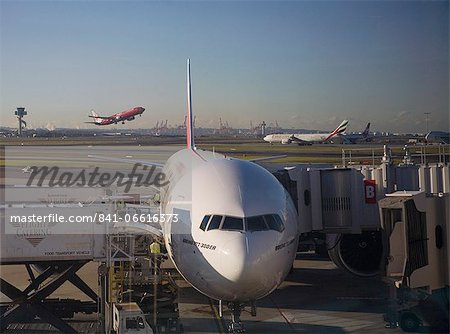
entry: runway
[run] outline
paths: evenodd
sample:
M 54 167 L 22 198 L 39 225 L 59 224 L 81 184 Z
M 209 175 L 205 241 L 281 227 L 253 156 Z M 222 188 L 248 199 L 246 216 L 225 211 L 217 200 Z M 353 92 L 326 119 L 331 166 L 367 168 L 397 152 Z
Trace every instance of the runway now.
M 164 163 L 168 158 L 172 154 L 179 150 L 182 146 L 160 146 L 152 147 L 150 151 L 148 147 L 110 146 L 69 146 L 65 147 L 57 146 L 10 146 L 5 148 L 5 158 L 4 162 L 5 168 L 4 179 L 4 185 L 25 185 L 29 181 L 30 173 L 25 173 L 21 170 L 27 166 L 31 167 L 35 166 L 39 168 L 44 167 L 52 168 L 56 167 L 63 171 L 70 172 L 76 174 L 83 170 L 87 173 L 92 172 L 97 166 L 103 173 L 113 173 L 117 171 L 128 173 L 133 169 L 133 164 L 128 162 L 120 162 L 100 160 L 89 156 L 97 156 L 121 159 L 132 159 L 142 161 L 150 161 L 160 163 Z
M 383 314 L 387 310 L 388 287 L 378 278 L 359 278 L 352 276 L 337 268 L 331 261 L 307 252 L 298 254 L 293 270 L 282 284 L 273 293 L 257 302 L 257 316 L 253 318 L 247 308 L 241 318 L 248 333 L 360 333 L 365 330 L 374 333 L 399 333 L 399 329 L 386 329 Z M 22 168 L 32 165 L 41 166 L 57 166 L 64 171 L 78 171 L 84 168 L 91 169 L 98 167 L 111 172 L 116 170 L 129 171 L 132 166 L 121 163 L 95 160 L 87 155 L 101 155 L 111 157 L 145 160 L 163 163 L 182 146 L 127 147 L 77 147 L 7 147 L 5 153 L 5 185 L 26 184 L 30 174 L 22 173 Z M 226 333 L 226 325 L 223 320 L 218 318 L 217 302 L 211 300 L 198 292 L 185 282 L 179 281 L 178 298 L 181 322 L 185 333 Z M 27 285 L 27 273 L 24 266 L 0 266 L 2 278 L 12 281 L 22 288 Z M 87 333 L 96 333 L 97 314 L 86 316 L 77 315 L 70 323 L 74 328 Z M 91 262 L 80 270 L 80 274 L 94 291 L 98 292 L 97 281 L 97 263 Z M 53 329 L 44 323 L 43 324 L 18 325 L 5 333 L 51 333 Z M 51 295 L 52 298 L 75 298 L 83 300 L 88 299 L 68 283 Z M 141 187 L 132 191 L 142 194 L 147 194 L 149 190 Z M 6 297 L 1 295 L 1 301 L 5 303 Z M 225 318 L 229 320 L 229 314 L 225 311 Z

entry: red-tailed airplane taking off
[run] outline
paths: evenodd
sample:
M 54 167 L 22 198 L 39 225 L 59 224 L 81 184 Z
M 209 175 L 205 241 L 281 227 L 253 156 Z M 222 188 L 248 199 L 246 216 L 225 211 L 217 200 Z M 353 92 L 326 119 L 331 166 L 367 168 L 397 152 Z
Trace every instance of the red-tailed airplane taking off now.
M 84 122 L 86 123 L 98 125 L 105 125 L 116 124 L 120 122 L 125 125 L 125 121 L 131 121 L 135 119 L 135 116 L 140 115 L 140 117 L 145 110 L 145 108 L 138 106 L 122 112 L 114 114 L 110 116 L 100 116 L 95 113 L 95 111 L 91 110 L 91 115 L 87 115 L 95 120 L 92 122 Z

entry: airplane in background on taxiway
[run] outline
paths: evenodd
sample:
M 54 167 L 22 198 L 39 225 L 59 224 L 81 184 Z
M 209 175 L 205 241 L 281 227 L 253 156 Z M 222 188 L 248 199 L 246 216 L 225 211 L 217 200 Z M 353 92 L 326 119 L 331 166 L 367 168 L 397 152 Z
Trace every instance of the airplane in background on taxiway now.
M 348 120 L 344 120 L 338 127 L 331 132 L 327 133 L 295 134 L 283 133 L 285 134 L 270 134 L 264 137 L 263 140 L 272 144 L 274 143 L 289 144 L 294 143 L 300 145 L 310 145 L 314 143 L 324 143 L 332 139 L 333 137 L 342 133 L 346 130 L 348 124 Z

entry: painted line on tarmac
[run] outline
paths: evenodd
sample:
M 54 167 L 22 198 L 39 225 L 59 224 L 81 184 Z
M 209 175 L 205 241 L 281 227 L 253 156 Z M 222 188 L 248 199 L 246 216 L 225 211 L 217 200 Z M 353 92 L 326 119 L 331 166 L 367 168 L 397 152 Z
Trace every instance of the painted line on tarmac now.
M 226 331 L 225 330 L 225 323 L 224 319 L 220 317 L 216 307 L 215 306 L 212 299 L 210 298 L 208 298 L 209 303 L 214 315 L 214 319 L 218 328 L 219 332 L 219 333 L 224 334 L 228 332 Z
M 336 297 L 336 299 L 347 300 L 386 300 L 386 298 L 378 297 Z

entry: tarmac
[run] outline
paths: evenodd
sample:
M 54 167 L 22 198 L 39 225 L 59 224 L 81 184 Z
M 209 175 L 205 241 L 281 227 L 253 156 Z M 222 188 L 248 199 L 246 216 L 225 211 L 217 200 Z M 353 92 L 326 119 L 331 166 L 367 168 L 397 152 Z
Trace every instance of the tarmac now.
M 319 257 L 312 253 L 299 253 L 292 272 L 276 291 L 264 298 L 256 302 L 257 310 L 257 317 L 252 317 L 248 308 L 242 313 L 241 319 L 245 328 L 248 333 L 359 333 L 366 331 L 373 333 L 399 333 L 401 329 L 387 329 L 383 320 L 383 315 L 386 310 L 388 301 L 388 289 L 379 278 L 358 278 L 350 275 L 337 268 L 331 261 Z M 217 304 L 213 303 L 190 287 L 180 287 L 179 297 L 180 303 L 180 313 L 185 331 L 189 333 L 223 333 L 225 324 L 217 318 Z M 229 319 L 229 312 L 224 312 L 225 320 Z M 211 321 L 215 319 L 215 329 Z
M 358 278 L 344 272 L 327 259 L 321 258 L 312 253 L 299 253 L 293 269 L 285 281 L 273 293 L 257 302 L 257 316 L 252 318 L 248 307 L 243 311 L 241 318 L 247 333 L 359 333 L 366 331 L 373 333 L 400 333 L 400 329 L 387 329 L 382 315 L 387 311 L 388 298 L 388 288 L 378 277 L 370 278 Z M 225 333 L 230 314 L 225 308 L 224 319 L 218 318 L 218 306 L 216 302 L 201 294 L 184 281 L 179 281 L 178 299 L 181 323 L 185 333 Z M 20 288 L 24 289 L 28 283 L 28 275 L 24 265 L 2 265 L 0 269 L 0 276 Z M 87 315 L 78 314 L 67 322 L 82 333 L 96 333 L 97 314 Z M 49 333 L 58 331 L 46 324 L 15 324 L 5 333 Z M 97 279 L 97 262 L 90 262 L 79 271 L 79 275 L 94 291 L 98 292 Z M 89 299 L 69 283 L 65 283 L 49 297 L 54 298 L 73 298 L 83 300 Z M 1 294 L 1 303 L 9 300 Z

